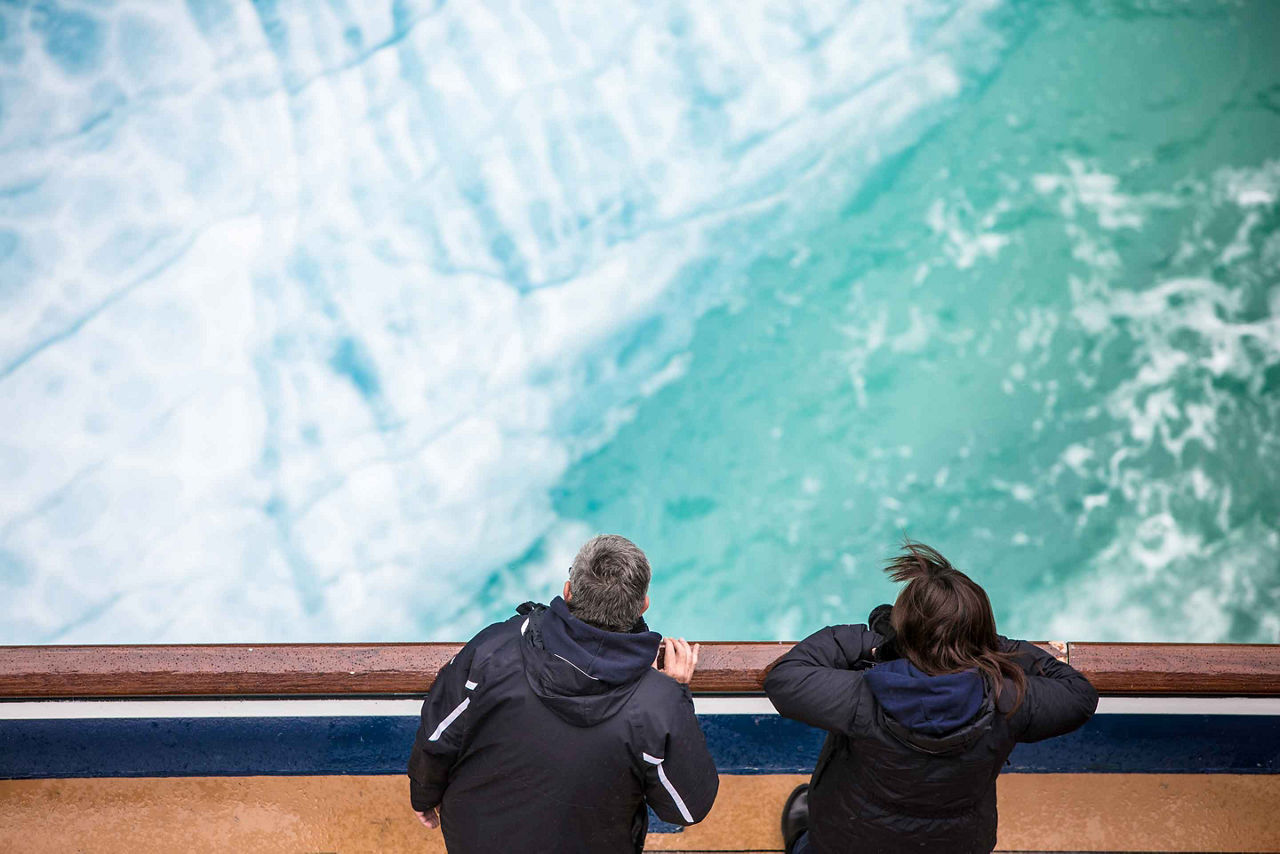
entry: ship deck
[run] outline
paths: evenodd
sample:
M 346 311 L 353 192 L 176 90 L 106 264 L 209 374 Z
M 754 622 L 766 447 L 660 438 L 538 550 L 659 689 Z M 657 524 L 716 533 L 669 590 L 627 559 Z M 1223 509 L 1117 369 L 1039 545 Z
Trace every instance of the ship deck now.
M 439 833 L 424 830 L 409 811 L 403 770 L 421 698 L 457 644 L 135 647 L 0 647 L 0 850 L 28 852 L 317 852 L 444 851 Z M 1001 779 L 998 851 L 1280 851 L 1280 647 L 1045 643 L 1043 647 L 1085 671 L 1104 694 L 1097 717 L 1078 733 L 1038 744 L 1019 746 Z M 694 686 L 696 708 L 721 773 L 721 795 L 706 822 L 684 829 L 652 823 L 647 850 L 677 852 L 780 852 L 778 813 L 789 789 L 807 779 L 823 734 L 777 716 L 759 690 L 764 675 L 788 644 L 707 644 Z

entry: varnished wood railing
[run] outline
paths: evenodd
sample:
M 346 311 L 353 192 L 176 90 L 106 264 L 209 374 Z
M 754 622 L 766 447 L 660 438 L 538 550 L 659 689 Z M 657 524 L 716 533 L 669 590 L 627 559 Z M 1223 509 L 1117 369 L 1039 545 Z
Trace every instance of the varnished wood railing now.
M 367 696 L 418 695 L 427 692 L 440 668 L 462 647 L 458 644 L 305 644 L 117 646 L 0 646 L 0 699 L 161 697 Z M 1280 645 L 1044 643 L 1040 645 L 1084 672 L 1104 695 L 1195 695 L 1280 696 Z M 770 666 L 791 647 L 789 642 L 704 642 L 692 688 L 699 693 L 757 693 Z

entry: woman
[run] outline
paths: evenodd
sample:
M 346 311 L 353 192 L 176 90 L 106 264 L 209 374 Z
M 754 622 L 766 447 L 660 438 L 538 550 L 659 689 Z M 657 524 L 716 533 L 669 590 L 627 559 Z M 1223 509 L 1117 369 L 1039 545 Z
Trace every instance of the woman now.
M 1028 643 L 999 637 L 986 592 L 932 548 L 909 541 L 885 570 L 895 582 L 906 582 L 892 608 L 881 606 L 872 613 L 873 630 L 861 625 L 830 626 L 810 636 L 781 659 L 765 680 L 765 690 L 780 714 L 826 730 L 828 735 L 810 783 L 795 790 L 784 809 L 783 832 L 789 854 L 837 854 L 873 852 L 941 852 L 961 854 L 993 851 L 997 837 L 996 778 L 1016 743 L 1036 741 L 1071 732 L 1091 718 L 1098 701 L 1096 690 L 1079 672 Z

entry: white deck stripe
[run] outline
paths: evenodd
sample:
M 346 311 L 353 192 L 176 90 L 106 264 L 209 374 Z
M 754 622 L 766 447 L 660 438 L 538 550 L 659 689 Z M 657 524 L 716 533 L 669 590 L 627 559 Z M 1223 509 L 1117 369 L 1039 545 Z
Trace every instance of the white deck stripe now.
M 1280 715 L 1280 697 L 1172 697 L 1102 697 L 1099 703 L 1098 714 L 1154 714 L 1177 715 L 1195 714 L 1212 715 Z M 749 714 L 754 715 L 777 714 L 767 697 L 756 696 L 731 697 L 699 696 L 693 698 L 697 714 Z
M 422 706 L 421 699 L 246 700 L 224 699 L 200 700 L 127 700 L 93 701 L 64 700 L 0 702 L 0 720 L 79 719 L 249 718 L 256 717 L 418 717 Z M 1105 697 L 1100 701 L 1099 714 L 1185 714 L 1280 715 L 1280 698 L 1142 697 Z M 758 696 L 738 697 L 699 696 L 694 699 L 696 712 L 705 715 L 766 715 L 776 713 L 767 698 Z
M 1220 715 L 1280 715 L 1280 698 L 1209 697 L 1102 697 L 1097 712 L 1101 714 L 1165 714 L 1172 715 L 1195 714 Z
M 467 708 L 470 702 L 470 697 L 466 697 L 462 701 L 439 725 L 428 740 L 432 742 L 438 741 L 441 736 L 447 729 Z
M 704 696 L 694 696 L 695 712 L 699 714 L 731 714 L 764 715 L 777 714 L 772 704 L 766 697 L 760 696 L 726 697 Z
M 693 825 L 694 820 L 686 805 L 666 775 L 663 765 L 664 759 L 654 757 L 646 753 L 641 754 L 646 761 L 656 766 L 659 780 L 672 798 L 684 820 Z
M 87 718 L 120 719 L 299 717 L 332 717 L 419 716 L 422 706 L 422 699 L 362 700 L 211 700 L 145 700 L 81 701 L 71 700 L 20 702 L 0 702 L 0 719 L 83 719 Z

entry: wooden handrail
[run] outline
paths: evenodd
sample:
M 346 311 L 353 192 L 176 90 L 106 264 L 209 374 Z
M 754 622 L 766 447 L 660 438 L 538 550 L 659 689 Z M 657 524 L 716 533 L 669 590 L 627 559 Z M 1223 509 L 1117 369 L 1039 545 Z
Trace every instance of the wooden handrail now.
M 0 646 L 0 699 L 58 698 L 332 696 L 421 695 L 428 690 L 438 671 L 462 646 L 450 643 L 406 643 L 398 644 L 322 644 L 98 646 Z M 1084 672 L 1103 694 L 1280 696 L 1280 645 L 1045 643 L 1040 645 Z M 787 642 L 706 642 L 692 687 L 698 693 L 759 693 L 768 668 L 792 646 Z
M 1246 644 L 1170 644 L 1073 642 L 1069 644 L 1069 662 L 1088 676 L 1102 694 L 1123 695 L 1129 694 L 1272 696 L 1280 695 L 1280 645 Z

